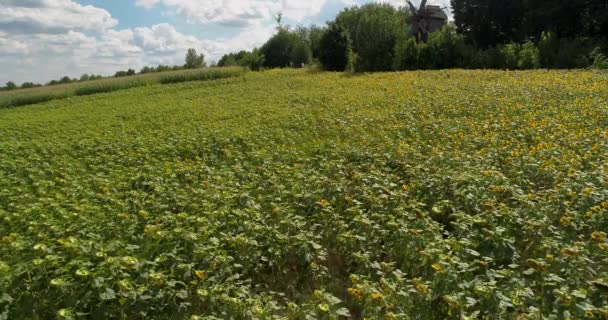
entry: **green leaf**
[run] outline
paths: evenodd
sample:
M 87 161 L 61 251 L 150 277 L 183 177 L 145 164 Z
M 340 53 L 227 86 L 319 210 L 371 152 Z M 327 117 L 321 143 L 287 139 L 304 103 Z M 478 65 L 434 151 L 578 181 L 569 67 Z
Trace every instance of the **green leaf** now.
M 111 300 L 115 298 L 116 296 L 115 292 L 114 290 L 110 288 L 106 288 L 105 291 L 100 294 L 100 299 L 105 300 Z
M 346 308 L 341 308 L 337 310 L 336 309 L 335 314 L 346 317 L 351 317 L 351 315 L 348 309 Z

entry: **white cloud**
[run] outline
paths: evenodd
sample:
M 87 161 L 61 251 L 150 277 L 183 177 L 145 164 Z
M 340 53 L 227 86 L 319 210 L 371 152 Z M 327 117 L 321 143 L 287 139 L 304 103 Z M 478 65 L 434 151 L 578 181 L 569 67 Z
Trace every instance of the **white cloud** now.
M 149 9 L 153 7 L 157 4 L 159 0 L 136 0 L 135 2 L 136 6 L 144 7 L 145 8 Z
M 83 73 L 112 74 L 116 71 L 131 68 L 139 69 L 144 66 L 161 64 L 170 65 L 182 64 L 187 48 L 193 48 L 205 54 L 207 61 L 217 60 L 225 53 L 245 49 L 250 49 L 263 43 L 273 32 L 273 27 L 255 26 L 233 37 L 214 40 L 205 40 L 178 32 L 174 26 L 165 23 L 146 27 L 118 30 L 111 29 L 91 35 L 71 30 L 62 34 L 14 34 L 0 33 L 0 68 L 4 71 L 0 76 L 0 84 L 12 79 L 19 83 L 27 81 L 45 82 L 65 76 L 76 77 Z
M 84 6 L 70 0 L 0 0 L 0 29 L 13 33 L 63 33 L 71 30 L 92 31 L 96 31 L 108 29 L 114 27 L 118 22 L 112 18 L 110 13 L 106 10 L 91 6 Z
M 330 0 L 214 0 L 136 0 L 135 4 L 142 7 L 150 8 L 158 4 L 162 4 L 167 13 L 181 16 L 186 19 L 189 23 L 204 24 L 214 23 L 228 26 L 239 27 L 247 27 L 265 21 L 269 21 L 277 14 L 281 12 L 288 19 L 298 22 L 308 17 L 319 14 L 321 10 Z M 346 5 L 355 3 L 352 0 L 338 0 Z
M 0 84 L 12 79 L 18 83 L 27 81 L 44 82 L 64 76 L 76 77 L 83 73 L 112 74 L 116 71 L 131 68 L 138 69 L 146 65 L 166 64 L 171 65 L 182 64 L 187 48 L 194 48 L 206 55 L 207 61 L 218 60 L 224 53 L 244 49 L 250 49 L 263 43 L 273 32 L 272 23 L 267 26 L 252 20 L 247 29 L 233 37 L 210 40 L 206 40 L 179 32 L 172 24 L 163 23 L 147 27 L 141 27 L 118 30 L 113 28 L 118 24 L 106 10 L 91 6 L 83 6 L 72 0 L 0 0 L 0 71 Z M 248 18 L 266 14 L 253 1 L 251 7 L 237 8 L 237 1 L 232 1 L 231 8 L 237 10 L 235 17 Z M 137 0 L 138 6 L 151 7 L 159 0 Z M 227 21 L 231 18 L 225 11 L 222 20 Z M 212 16 L 214 11 L 206 13 Z

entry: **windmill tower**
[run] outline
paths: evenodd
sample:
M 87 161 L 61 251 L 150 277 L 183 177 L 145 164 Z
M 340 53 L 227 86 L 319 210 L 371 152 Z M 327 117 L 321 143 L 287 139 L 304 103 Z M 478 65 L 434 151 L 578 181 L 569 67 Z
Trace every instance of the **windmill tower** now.
M 415 35 L 420 42 L 427 42 L 429 34 L 440 29 L 447 24 L 448 16 L 440 6 L 432 5 L 427 5 L 427 0 L 422 0 L 418 9 L 415 7 L 410 0 L 406 0 L 410 8 L 411 14 L 409 21 L 413 35 Z

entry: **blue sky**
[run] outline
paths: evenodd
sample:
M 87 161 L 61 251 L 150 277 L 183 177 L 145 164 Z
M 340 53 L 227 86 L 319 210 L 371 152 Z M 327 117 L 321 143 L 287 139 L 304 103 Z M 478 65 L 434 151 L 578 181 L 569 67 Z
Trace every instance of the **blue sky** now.
M 205 54 L 208 62 L 215 61 L 226 53 L 243 49 L 251 49 L 262 44 L 274 31 L 274 15 L 279 12 L 284 13 L 286 23 L 292 25 L 321 25 L 330 20 L 343 8 L 372 1 L 387 2 L 398 6 L 406 4 L 404 0 L 192 0 L 0 0 L 0 82 L 0 86 L 10 80 L 19 84 L 25 81 L 44 82 L 64 76 L 77 77 L 84 73 L 111 75 L 118 70 L 133 68 L 137 70 L 146 65 L 169 64 L 182 64 L 186 50 L 192 47 Z M 429 0 L 431 4 L 447 5 L 449 0 Z

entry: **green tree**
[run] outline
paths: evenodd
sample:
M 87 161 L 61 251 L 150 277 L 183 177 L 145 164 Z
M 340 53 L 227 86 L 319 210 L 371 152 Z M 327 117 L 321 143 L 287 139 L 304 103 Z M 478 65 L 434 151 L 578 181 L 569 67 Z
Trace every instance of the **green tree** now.
M 364 5 L 360 7 L 357 6 L 343 10 L 336 18 L 335 23 L 347 31 L 352 41 L 352 49 L 358 58 L 355 64 L 356 71 L 385 71 L 392 70 L 394 63 L 395 47 L 399 39 L 403 39 L 407 38 L 407 22 L 408 11 L 404 9 L 398 9 L 388 4 L 379 4 L 374 3 Z
M 190 69 L 205 67 L 206 65 L 204 58 L 204 54 L 197 54 L 196 50 L 192 48 L 189 48 L 187 52 L 185 59 L 185 68 Z
M 325 28 L 313 25 L 308 27 L 299 26 L 293 31 L 300 40 L 306 43 L 311 50 L 312 58 L 316 60 L 319 56 L 320 42 L 322 36 L 325 31 Z
M 282 67 L 299 66 L 303 63 L 308 63 L 310 60 L 310 49 L 307 44 L 298 37 L 295 33 L 291 32 L 285 27 L 279 27 L 278 32 L 267 41 L 260 49 L 265 58 L 264 62 L 265 66 L 273 68 L 278 67 Z
M 410 37 L 405 40 L 399 41 L 395 49 L 394 70 L 414 70 L 420 68 L 420 63 L 419 59 L 420 51 L 415 37 Z
M 254 71 L 258 71 L 261 70 L 264 64 L 265 58 L 264 56 L 259 49 L 255 48 L 252 52 L 246 52 L 243 56 L 239 61 L 239 65 L 246 67 Z
M 32 82 L 24 82 L 23 84 L 22 82 L 21 88 L 24 89 L 37 87 L 39 85 L 37 85 Z
M 14 82 L 10 81 L 6 83 L 5 89 L 8 90 L 13 90 L 17 89 L 17 85 Z
M 311 50 L 309 46 L 306 42 L 300 40 L 300 41 L 296 42 L 291 50 L 290 59 L 292 66 L 299 68 L 310 63 L 312 59 L 312 54 Z
M 323 68 L 328 71 L 343 71 L 348 67 L 351 50 L 351 41 L 345 30 L 337 24 L 333 23 L 329 27 L 323 34 L 320 40 L 319 47 L 319 60 Z
M 520 47 L 518 58 L 518 69 L 534 69 L 540 67 L 540 55 L 538 49 L 533 42 L 527 41 Z
M 451 0 L 454 22 L 458 31 L 466 36 L 473 43 L 480 47 L 486 48 L 499 44 L 514 41 L 518 41 L 522 39 L 521 25 L 524 18 L 524 0 Z

